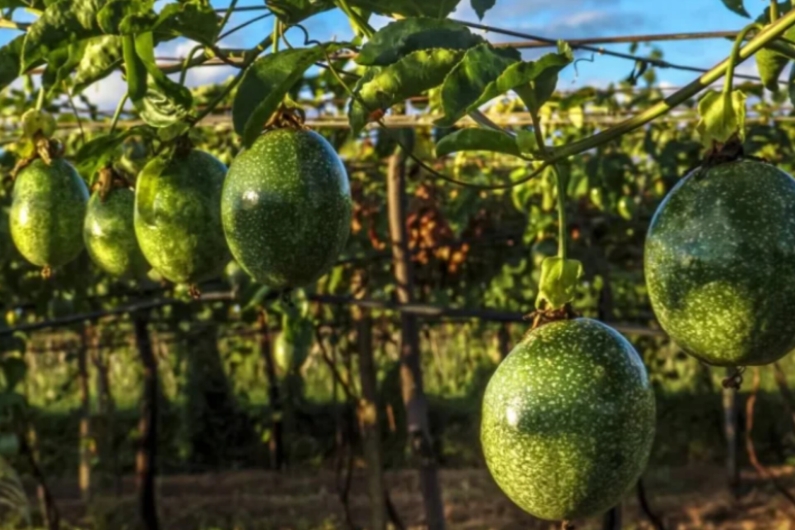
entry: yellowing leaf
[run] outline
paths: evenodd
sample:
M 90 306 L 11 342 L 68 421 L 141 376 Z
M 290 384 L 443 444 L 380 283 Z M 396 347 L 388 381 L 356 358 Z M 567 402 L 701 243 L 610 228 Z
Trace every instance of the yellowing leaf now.
M 724 143 L 730 139 L 734 134 L 738 134 L 740 138 L 744 138 L 744 131 L 746 112 L 746 95 L 737 89 L 729 94 L 710 90 L 700 99 L 698 108 L 701 119 L 696 127 L 702 138 L 702 142 L 706 147 L 711 147 L 713 142 Z
M 539 293 L 535 304 L 539 309 L 543 307 L 545 301 L 549 309 L 557 309 L 561 308 L 573 300 L 576 287 L 584 273 L 582 263 L 576 260 L 565 259 L 558 257 L 547 257 L 542 263 L 541 278 L 539 284 Z

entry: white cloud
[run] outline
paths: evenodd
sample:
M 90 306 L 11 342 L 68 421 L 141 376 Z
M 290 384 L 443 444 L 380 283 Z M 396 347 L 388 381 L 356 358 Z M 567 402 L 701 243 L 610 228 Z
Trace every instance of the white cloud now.
M 127 85 L 120 72 L 116 71 L 106 78 L 90 86 L 84 91 L 84 95 L 101 110 L 106 111 L 111 111 L 115 109 L 121 99 L 127 91 Z

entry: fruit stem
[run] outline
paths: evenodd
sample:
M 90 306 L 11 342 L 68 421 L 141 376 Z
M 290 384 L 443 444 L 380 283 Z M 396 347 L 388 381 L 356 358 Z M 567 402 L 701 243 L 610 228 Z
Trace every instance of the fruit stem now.
M 526 104 L 526 106 L 530 114 L 535 137 L 538 149 L 542 153 L 546 154 L 546 148 L 543 131 L 537 110 Z
M 126 103 L 129 95 L 125 93 L 119 102 L 113 116 L 109 132 L 110 135 L 114 132 L 119 120 L 123 108 Z
M 336 0 L 337 4 L 343 12 L 347 15 L 355 29 L 365 36 L 369 39 L 375 35 L 375 30 L 348 4 L 347 0 Z
M 770 4 L 770 22 L 772 23 L 776 21 L 779 17 L 779 13 L 778 2 L 777 0 L 771 0 Z
M 179 84 L 184 86 L 186 79 L 187 73 L 190 65 L 196 52 L 204 49 L 204 45 L 199 44 L 194 47 L 190 51 L 186 56 L 183 62 L 182 68 L 180 73 Z
M 748 34 L 754 30 L 763 31 L 764 27 L 758 23 L 752 23 L 747 26 L 738 34 L 732 49 L 732 53 L 730 57 L 723 90 L 723 95 L 729 95 L 733 89 L 733 83 L 734 73 L 736 66 L 740 61 L 740 50 Z
M 281 27 L 281 22 L 278 17 L 274 17 L 274 24 L 272 40 L 272 53 L 274 54 L 278 53 L 279 49 L 279 43 Z
M 556 176 L 557 202 L 559 226 L 558 257 L 564 260 L 568 258 L 568 232 L 567 227 L 565 179 L 556 164 L 552 164 L 552 168 Z
M 44 86 L 42 85 L 39 90 L 35 110 L 37 111 L 41 111 L 44 101 Z
M 218 34 L 222 34 L 221 33 L 229 20 L 232 14 L 235 10 L 238 0 L 232 0 L 225 13 L 223 18 L 220 23 L 218 27 Z

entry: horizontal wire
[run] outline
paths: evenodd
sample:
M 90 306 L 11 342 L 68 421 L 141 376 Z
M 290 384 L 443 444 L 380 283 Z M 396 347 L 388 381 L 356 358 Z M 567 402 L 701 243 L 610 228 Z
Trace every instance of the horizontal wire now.
M 639 62 L 643 62 L 655 67 L 700 73 L 708 73 L 708 69 L 673 63 L 662 59 L 638 56 L 636 55 L 608 50 L 604 48 L 583 44 L 577 45 L 572 43 L 571 48 L 591 52 L 602 55 Z M 458 22 L 471 28 L 503 35 L 543 42 L 553 45 L 557 45 L 558 40 L 535 35 L 472 22 L 456 20 Z M 735 73 L 735 77 L 757 81 L 762 80 L 757 76 Z

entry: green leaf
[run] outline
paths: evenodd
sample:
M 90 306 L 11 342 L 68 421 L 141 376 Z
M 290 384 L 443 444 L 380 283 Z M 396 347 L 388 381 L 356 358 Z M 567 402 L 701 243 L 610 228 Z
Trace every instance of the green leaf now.
M 475 110 L 487 102 L 512 90 L 516 91 L 529 107 L 536 112 L 553 93 L 557 80 L 558 73 L 574 59 L 570 49 L 565 48 L 559 53 L 546 54 L 536 61 L 525 62 L 514 60 L 515 56 L 504 50 L 495 50 L 486 44 L 470 50 L 462 61 L 450 74 L 445 81 L 441 96 L 445 116 L 436 122 L 441 126 L 451 126 L 466 114 Z
M 192 106 L 192 95 L 189 89 L 169 79 L 156 65 L 154 53 L 154 38 L 151 31 L 136 35 L 123 35 L 122 46 L 126 68 L 129 95 L 142 120 L 152 127 L 166 127 L 182 120 L 187 116 Z
M 15 433 L 5 432 L 0 434 L 0 457 L 4 457 L 6 458 L 15 456 L 18 454 L 20 445 L 18 436 Z
M 722 0 L 725 6 L 732 11 L 744 17 L 751 18 L 744 6 L 744 0 Z
M 82 58 L 77 66 L 73 82 L 73 93 L 80 93 L 92 84 L 104 78 L 121 65 L 123 56 L 122 47 L 122 36 L 107 35 L 89 40 Z
M 38 61 L 47 56 L 57 49 L 80 40 L 101 35 L 102 31 L 97 21 L 97 15 L 104 4 L 104 0 L 60 0 L 48 7 L 39 18 L 28 28 L 23 45 L 20 62 L 19 75 L 27 71 Z
M 124 17 L 119 26 L 117 32 L 122 35 L 135 35 L 152 32 L 157 24 L 158 16 L 152 11 L 142 13 L 134 12 Z
M 468 128 L 457 131 L 446 136 L 437 143 L 436 148 L 436 155 L 440 157 L 454 152 L 463 151 L 488 151 L 502 153 L 516 156 L 520 156 L 519 148 L 515 139 L 504 133 L 492 130 L 480 128 Z
M 290 49 L 267 55 L 254 62 L 242 79 L 233 104 L 232 115 L 235 131 L 243 137 L 243 143 L 247 148 L 256 140 L 263 128 L 282 102 L 289 91 L 303 76 L 305 71 L 315 63 L 325 57 L 324 48 L 327 54 L 348 46 L 344 43 L 327 43 L 320 46 Z
M 482 20 L 486 12 L 495 6 L 497 0 L 471 0 L 471 5 L 473 9 L 481 20 Z
M 537 113 L 552 96 L 556 88 L 560 71 L 573 62 L 574 58 L 572 50 L 569 44 L 562 41 L 558 41 L 558 53 L 545 55 L 535 62 L 535 67 L 518 67 L 521 71 L 516 81 L 522 78 L 531 80 L 528 88 L 523 87 L 517 83 L 513 88 L 522 99 L 530 112 Z M 531 79 L 533 74 L 538 74 Z
M 452 70 L 446 78 L 441 92 L 442 106 L 446 116 L 436 121 L 439 126 L 451 126 L 467 113 L 477 108 L 481 104 L 499 95 L 496 85 L 497 81 L 506 69 L 520 61 L 521 57 L 520 53 L 513 49 L 495 49 L 488 43 L 484 43 L 467 51 L 463 58 Z
M 390 23 L 375 34 L 373 38 L 362 47 L 359 54 L 355 59 L 358 64 L 370 66 L 374 65 L 383 66 L 393 64 L 406 55 L 415 51 L 439 48 L 462 50 L 466 50 L 484 42 L 483 38 L 474 34 L 465 26 L 454 21 L 425 18 L 409 18 Z
M 17 385 L 24 379 L 27 372 L 27 365 L 24 360 L 18 357 L 9 357 L 2 360 L 2 369 L 5 381 L 5 386 L 4 390 L 6 393 L 13 392 Z
M 21 53 L 24 43 L 25 35 L 20 35 L 12 40 L 0 49 L 0 90 L 11 84 L 19 75 L 21 67 Z M 40 56 L 34 63 L 29 66 L 28 70 L 32 69 L 41 65 L 44 61 L 44 57 Z
M 152 127 L 159 128 L 167 127 L 183 120 L 187 117 L 190 110 L 190 106 L 185 106 L 162 92 L 159 87 L 149 85 L 146 92 L 145 96 L 135 104 L 141 119 L 146 123 Z
M 78 173 L 91 182 L 98 171 L 113 161 L 114 157 L 119 153 L 119 149 L 127 138 L 134 136 L 151 136 L 151 130 L 141 126 L 140 126 L 96 137 L 82 145 L 75 156 Z
M 57 90 L 62 89 L 62 82 L 70 78 L 73 71 L 81 61 L 84 55 L 86 47 L 86 41 L 80 41 L 71 44 L 64 48 L 59 49 L 47 58 L 47 66 L 42 75 L 42 84 L 48 92 L 46 97 L 51 98 Z
M 795 48 L 786 41 L 792 41 L 795 37 L 795 28 L 790 28 L 783 36 L 785 40 L 776 40 L 777 48 L 767 47 L 760 50 L 755 56 L 758 71 L 764 87 L 774 93 L 778 93 L 780 89 L 779 79 L 790 60 L 795 58 Z M 770 23 L 770 10 L 766 7 L 756 21 L 766 25 Z M 790 2 L 779 3 L 779 12 L 784 13 L 789 11 L 792 7 Z M 782 49 L 790 51 L 783 54 Z
M 538 144 L 536 136 L 533 131 L 524 130 L 520 130 L 517 134 L 516 142 L 515 142 L 520 153 L 526 155 L 531 155 L 539 150 L 540 146 Z
M 334 8 L 334 3 L 330 0 L 264 0 L 267 7 L 282 21 L 290 25 L 298 23 L 311 16 Z
M 703 145 L 709 148 L 716 142 L 722 144 L 729 140 L 735 133 L 743 140 L 746 114 L 746 95 L 739 90 L 735 90 L 728 94 L 709 89 L 699 101 L 698 111 L 701 118 L 697 125 L 697 129 L 701 136 Z
M 387 1 L 381 0 L 348 0 L 351 6 L 356 7 L 382 15 L 389 16 L 400 15 L 404 17 L 430 17 L 442 19 L 451 14 L 456 8 L 461 0 L 391 0 Z
M 107 34 L 117 34 L 124 18 L 133 13 L 135 8 L 140 7 L 139 4 L 125 0 L 108 0 L 97 13 L 97 23 L 103 32 Z
M 243 312 L 253 309 L 256 309 L 260 307 L 263 301 L 272 291 L 271 287 L 265 286 L 259 286 L 253 293 L 247 301 L 245 302 Z
M 122 46 L 124 61 L 126 69 L 126 76 L 128 87 L 128 97 L 135 103 L 143 99 L 146 94 L 147 86 L 147 70 L 145 65 L 136 52 L 135 39 L 134 35 L 124 35 L 122 38 Z
M 349 113 L 349 121 L 355 135 L 368 123 L 372 120 L 374 112 L 383 111 L 395 104 L 406 99 L 420 94 L 443 83 L 446 76 L 461 59 L 463 52 L 457 50 L 435 49 L 417 51 L 409 54 L 394 64 L 383 68 L 373 67 L 360 82 L 354 90 L 356 96 L 352 101 Z
M 545 302 L 550 309 L 558 309 L 563 307 L 574 299 L 575 291 L 580 279 L 583 275 L 583 268 L 582 263 L 576 260 L 565 259 L 558 257 L 546 257 L 542 263 L 541 278 L 539 284 L 539 292 L 536 302 L 536 307 L 540 309 L 544 307 Z
M 763 84 L 769 91 L 778 93 L 779 89 L 779 79 L 789 61 L 787 57 L 777 52 L 767 48 L 762 48 L 755 56 L 758 71 Z
M 135 51 L 156 86 L 163 95 L 171 100 L 176 108 L 184 108 L 185 112 L 189 111 L 192 105 L 192 95 L 189 89 L 170 79 L 166 75 L 157 65 L 154 50 L 154 40 L 152 32 L 147 32 L 135 36 Z
M 365 11 L 387 16 L 399 15 L 403 17 L 430 17 L 442 19 L 448 16 L 454 11 L 460 0 L 391 0 L 387 2 L 383 0 L 349 0 L 349 6 Z M 295 24 L 313 15 L 335 8 L 333 0 L 265 0 L 265 4 L 283 21 L 289 24 Z
M 18 410 L 25 406 L 26 402 L 25 397 L 15 392 L 4 392 L 0 394 L 0 410 L 7 414 L 11 411 Z
M 189 132 L 190 126 L 187 122 L 179 121 L 163 128 L 158 131 L 158 138 L 164 142 L 169 142 Z
M 204 44 L 213 44 L 219 32 L 220 26 L 220 18 L 207 0 L 189 0 L 174 4 L 169 4 L 165 6 L 158 16 L 154 31 L 158 34 L 168 38 L 185 37 Z
M 24 2 L 21 0 L 0 0 L 0 9 L 10 9 L 25 8 L 30 7 L 28 3 Z

